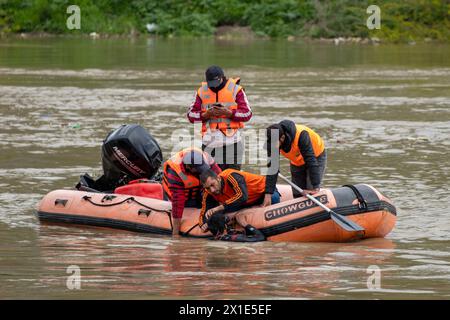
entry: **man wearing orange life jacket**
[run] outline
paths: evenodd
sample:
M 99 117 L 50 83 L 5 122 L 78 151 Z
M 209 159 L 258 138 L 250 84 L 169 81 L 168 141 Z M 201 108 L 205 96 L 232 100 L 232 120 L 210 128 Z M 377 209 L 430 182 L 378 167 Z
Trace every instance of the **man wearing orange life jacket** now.
M 269 166 L 273 172 L 267 175 L 266 180 L 266 195 L 264 201 L 263 206 L 267 206 L 271 204 L 271 195 L 274 191 L 279 171 L 279 155 L 277 151 L 290 160 L 290 166 L 292 181 L 306 192 L 310 194 L 317 193 L 320 189 L 326 166 L 327 157 L 324 143 L 321 137 L 314 131 L 307 126 L 297 125 L 293 122 L 289 120 L 284 120 L 279 123 L 271 125 L 267 129 L 267 150 L 269 161 Z M 293 189 L 294 198 L 302 196 L 297 190 Z M 276 150 L 276 154 L 272 154 L 272 150 Z M 276 137 L 277 141 L 272 140 Z
M 211 170 L 207 170 L 200 175 L 200 180 L 205 190 L 202 199 L 202 207 L 199 219 L 199 225 L 205 232 L 208 228 L 215 234 L 223 232 L 223 230 L 212 230 L 210 222 L 211 218 L 217 215 L 221 215 L 234 212 L 252 206 L 262 204 L 265 192 L 266 177 L 259 175 L 233 169 L 226 169 L 217 175 Z M 280 193 L 275 189 L 271 197 L 272 204 L 280 202 Z
M 173 235 L 179 235 L 179 231 L 184 208 L 187 207 L 195 207 L 199 208 L 201 205 L 201 195 L 202 187 L 199 180 L 199 175 L 206 170 L 212 170 L 219 174 L 221 170 L 210 156 L 201 150 L 196 148 L 186 148 L 176 154 L 164 163 L 163 176 L 163 183 L 164 199 L 172 201 L 172 215 Z
M 195 99 L 187 114 L 188 118 L 191 123 L 202 122 L 202 149 L 211 154 L 222 170 L 229 168 L 240 169 L 242 161 L 243 150 L 242 137 L 242 130 L 245 122 L 249 121 L 253 115 L 245 93 L 243 89 L 240 85 L 240 79 L 226 78 L 222 69 L 217 66 L 211 66 L 205 72 L 206 80 L 196 92 Z

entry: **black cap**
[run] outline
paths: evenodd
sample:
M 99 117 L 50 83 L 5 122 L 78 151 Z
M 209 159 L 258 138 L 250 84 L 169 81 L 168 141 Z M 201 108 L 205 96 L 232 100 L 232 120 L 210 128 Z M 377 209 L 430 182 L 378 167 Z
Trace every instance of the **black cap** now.
M 182 160 L 185 165 L 188 165 L 194 168 L 200 174 L 210 168 L 209 164 L 207 164 L 202 154 L 196 151 L 192 150 L 184 155 L 183 160 Z
M 206 70 L 205 74 L 208 87 L 213 88 L 217 88 L 220 84 L 220 80 L 223 76 L 224 78 L 224 73 L 222 69 L 218 66 L 211 66 Z

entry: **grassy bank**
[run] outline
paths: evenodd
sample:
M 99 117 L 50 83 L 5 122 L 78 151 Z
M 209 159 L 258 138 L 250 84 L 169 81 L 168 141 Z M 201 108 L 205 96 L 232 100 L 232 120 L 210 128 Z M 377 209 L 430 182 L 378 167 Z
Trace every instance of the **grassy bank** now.
M 365 38 L 376 37 L 387 42 L 405 42 L 429 39 L 441 41 L 450 41 L 450 0 L 404 0 L 392 1 L 338 0 L 330 1 L 308 0 L 185 0 L 146 0 L 132 0 L 128 1 L 114 0 L 0 0 L 0 32 L 4 34 L 28 32 L 42 32 L 62 34 L 88 34 L 92 32 L 103 34 L 128 34 L 149 33 L 146 25 L 151 24 L 151 33 L 164 36 L 213 36 L 222 26 L 248 26 L 255 36 L 270 37 L 288 37 L 319 38 L 356 37 Z M 381 9 L 381 30 L 369 30 L 366 26 L 367 15 L 366 8 L 375 2 Z M 69 16 L 66 12 L 66 8 L 74 3 L 81 8 L 81 30 L 69 30 L 66 26 L 66 21 Z

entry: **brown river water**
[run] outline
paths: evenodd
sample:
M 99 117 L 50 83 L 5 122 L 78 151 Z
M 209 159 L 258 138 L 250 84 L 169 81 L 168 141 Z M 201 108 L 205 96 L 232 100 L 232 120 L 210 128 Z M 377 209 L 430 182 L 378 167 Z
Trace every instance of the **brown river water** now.
M 316 44 L 257 40 L 251 42 L 202 40 L 48 38 L 44 39 L 0 39 L 0 299 L 25 298 L 101 299 L 108 298 L 158 299 L 162 298 L 249 299 L 402 299 L 450 299 L 450 46 L 435 44 L 369 46 Z M 109 131 L 124 123 L 140 123 L 160 142 L 166 160 L 174 146 L 173 131 L 193 132 L 185 114 L 206 67 L 211 64 L 223 65 L 227 76 L 241 76 L 254 114 L 247 130 L 260 129 L 273 122 L 288 118 L 312 127 L 324 137 L 328 150 L 328 165 L 325 177 L 325 187 L 362 183 L 371 184 L 392 199 L 398 210 L 398 221 L 394 230 L 385 238 L 342 244 L 316 243 L 271 243 L 241 244 L 192 239 L 181 239 L 106 229 L 40 224 L 34 214 L 36 204 L 50 190 L 73 187 L 81 173 L 101 174 L 100 145 Z M 72 291 L 67 287 L 68 269 L 72 265 L 79 266 L 81 275 L 81 289 Z M 367 285 L 370 265 L 381 269 L 380 288 L 372 291 Z M 284 160 L 283 171 L 289 164 Z

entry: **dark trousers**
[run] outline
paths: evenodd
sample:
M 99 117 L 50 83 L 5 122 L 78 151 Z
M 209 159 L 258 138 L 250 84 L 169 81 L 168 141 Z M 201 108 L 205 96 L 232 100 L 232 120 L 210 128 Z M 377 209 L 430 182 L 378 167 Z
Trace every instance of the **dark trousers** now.
M 300 166 L 296 166 L 291 164 L 290 167 L 292 179 L 293 183 L 300 187 L 301 189 L 305 189 L 309 190 L 313 189 L 310 178 L 309 171 L 305 165 Z M 322 183 L 326 167 L 327 157 L 325 150 L 317 159 L 319 165 L 320 179 L 320 183 Z M 303 196 L 296 190 L 292 188 L 294 198 L 297 198 Z
M 239 170 L 241 169 L 242 162 L 244 149 L 241 141 L 237 142 L 237 143 L 216 148 L 209 148 L 202 144 L 202 150 L 210 154 L 221 169 L 224 170 L 229 168 Z

